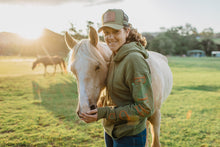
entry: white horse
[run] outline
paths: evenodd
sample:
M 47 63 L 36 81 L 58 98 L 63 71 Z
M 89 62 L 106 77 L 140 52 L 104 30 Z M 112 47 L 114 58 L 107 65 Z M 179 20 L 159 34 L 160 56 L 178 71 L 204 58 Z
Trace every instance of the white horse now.
M 110 57 L 112 53 L 106 44 L 102 42 L 99 42 L 97 32 L 94 28 L 90 27 L 89 39 L 82 40 L 78 42 L 67 33 L 65 35 L 65 39 L 67 46 L 71 49 L 69 61 L 69 68 L 73 73 L 76 77 L 77 81 L 79 98 L 77 113 L 86 112 L 89 110 L 95 109 L 97 106 L 97 102 L 100 96 L 101 91 L 105 86 L 105 82 L 107 75 L 108 68 L 108 64 Z M 160 125 L 161 115 L 160 111 L 161 105 L 171 92 L 173 80 L 171 71 L 168 65 L 168 61 L 166 57 L 156 52 L 148 51 L 149 55 L 147 61 L 150 67 L 151 73 L 153 93 L 154 103 L 154 112 L 152 116 L 148 120 L 152 126 L 151 128 L 152 138 L 152 142 L 151 146 L 155 147 L 160 146 L 159 138 L 160 132 Z M 146 146 L 149 145 L 147 141 Z M 148 128 L 149 123 L 147 123 Z

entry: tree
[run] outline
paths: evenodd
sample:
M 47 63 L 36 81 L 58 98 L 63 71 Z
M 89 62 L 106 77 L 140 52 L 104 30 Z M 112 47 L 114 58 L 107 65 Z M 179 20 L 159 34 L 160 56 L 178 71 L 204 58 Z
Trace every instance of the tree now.
M 141 34 L 143 35 L 142 36 L 146 38 L 147 42 L 147 44 L 145 48 L 148 49 L 151 43 L 154 38 L 154 36 L 149 33 L 145 32 Z
M 167 37 L 165 33 L 162 33 L 160 34 L 152 40 L 150 46 L 149 45 L 149 50 L 155 51 L 165 55 L 170 55 L 174 53 L 175 44 L 168 36 Z
M 212 40 L 212 39 L 214 36 L 214 30 L 211 28 L 205 28 L 200 34 L 201 39 L 202 41 L 200 43 L 201 49 L 205 51 L 206 55 L 211 56 L 211 51 L 216 50 L 217 50 L 217 46 Z
M 179 29 L 181 37 L 182 36 L 197 36 L 198 34 L 197 29 L 194 27 L 190 25 L 192 24 L 187 24 L 189 23 L 185 24 L 185 26 L 184 27 L 180 26 Z
M 90 26 L 93 26 L 94 24 L 95 23 L 91 21 L 87 21 L 87 27 L 86 25 L 87 30 L 86 28 L 87 32 L 87 34 L 89 34 Z
M 198 40 L 196 38 L 198 35 L 197 29 L 196 28 L 191 26 L 190 24 L 186 24 L 185 26 L 172 27 L 172 28 L 167 30 L 166 35 L 170 37 L 173 41 L 175 44 L 175 49 L 174 54 L 178 55 L 182 55 L 187 53 L 188 50 L 197 49 L 198 49 Z
M 75 27 L 73 23 L 70 23 L 71 27 L 70 26 L 69 31 L 73 32 L 73 33 L 77 34 L 78 32 Z
M 200 33 L 200 37 L 203 39 L 210 39 L 214 37 L 214 30 L 211 28 L 206 28 Z
M 210 39 L 205 39 L 203 40 L 202 40 L 200 44 L 201 44 L 201 49 L 205 51 L 206 55 L 211 56 L 211 51 L 213 51 L 217 50 L 217 45 Z
M 87 38 L 88 37 L 82 34 L 82 30 L 77 30 L 73 23 L 70 23 L 71 28 L 70 26 L 69 31 L 73 33 L 70 34 L 76 39 L 79 40 Z M 64 33 L 63 31 L 62 33 Z

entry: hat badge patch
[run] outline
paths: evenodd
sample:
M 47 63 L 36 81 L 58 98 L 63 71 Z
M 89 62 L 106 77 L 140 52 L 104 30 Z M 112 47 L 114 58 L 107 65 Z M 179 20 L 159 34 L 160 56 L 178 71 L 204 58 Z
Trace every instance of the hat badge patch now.
M 103 22 L 105 23 L 110 22 L 114 22 L 115 20 L 115 12 L 106 12 L 108 13 L 104 14 Z

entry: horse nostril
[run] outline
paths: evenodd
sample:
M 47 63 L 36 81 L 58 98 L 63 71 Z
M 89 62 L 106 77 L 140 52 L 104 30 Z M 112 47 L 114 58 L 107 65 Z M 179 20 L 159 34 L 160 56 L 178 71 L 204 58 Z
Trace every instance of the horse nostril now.
M 91 105 L 90 108 L 90 110 L 92 110 L 96 109 L 96 106 L 95 105 Z

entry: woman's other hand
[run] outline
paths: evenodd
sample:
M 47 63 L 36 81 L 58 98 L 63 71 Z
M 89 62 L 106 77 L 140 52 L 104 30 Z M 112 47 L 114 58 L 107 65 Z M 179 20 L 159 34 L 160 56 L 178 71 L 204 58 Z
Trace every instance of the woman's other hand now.
M 81 120 L 86 121 L 84 122 L 89 123 L 97 121 L 97 116 L 98 118 L 97 113 L 97 109 L 93 109 L 95 110 L 88 111 L 87 113 L 83 113 L 79 114 Z

